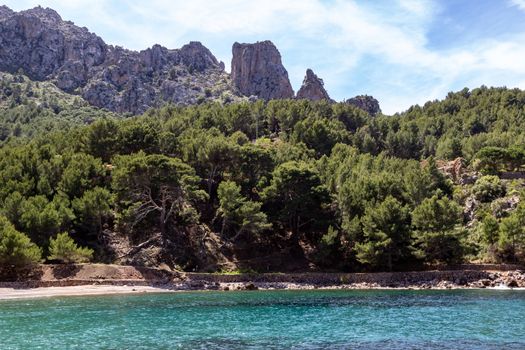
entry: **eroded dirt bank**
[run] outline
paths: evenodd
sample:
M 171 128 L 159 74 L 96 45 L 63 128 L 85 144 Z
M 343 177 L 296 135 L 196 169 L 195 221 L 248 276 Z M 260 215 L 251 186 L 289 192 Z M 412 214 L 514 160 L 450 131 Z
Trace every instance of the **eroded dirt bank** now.
M 28 277 L 20 280 L 0 283 L 0 289 L 21 289 L 53 287 L 90 286 L 153 287 L 165 290 L 213 290 L 280 289 L 306 289 L 323 288 L 346 289 L 399 288 L 428 289 L 469 288 L 525 288 L 525 274 L 519 265 L 462 265 L 460 269 L 405 272 L 357 273 L 330 273 L 316 272 L 294 273 L 232 274 L 188 273 L 157 269 L 130 266 L 95 264 L 78 264 L 76 265 L 41 265 Z

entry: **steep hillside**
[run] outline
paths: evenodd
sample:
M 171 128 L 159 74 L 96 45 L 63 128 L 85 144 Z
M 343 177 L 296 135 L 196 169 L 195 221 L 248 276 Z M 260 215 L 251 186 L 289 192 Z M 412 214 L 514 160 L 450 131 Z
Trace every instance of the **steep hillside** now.
M 0 73 L 0 144 L 13 137 L 31 137 L 45 132 L 63 130 L 91 123 L 99 118 L 122 118 L 115 114 L 92 106 L 81 97 L 63 92 L 52 83 L 45 81 L 41 82 L 33 81 L 26 76 L 21 74 Z
M 93 248 L 95 261 L 152 266 L 166 265 L 187 270 L 255 269 L 260 271 L 320 269 L 363 270 L 401 270 L 471 261 L 520 263 L 525 259 L 525 214 L 523 173 L 525 153 L 523 128 L 515 128 L 523 110 L 520 105 L 522 91 L 484 88 L 450 95 L 447 99 L 412 108 L 405 114 L 391 117 L 373 116 L 349 104 L 302 100 L 275 100 L 225 104 L 213 103 L 187 107 L 171 106 L 150 110 L 141 117 L 99 120 L 70 132 L 47 134 L 22 143 L 13 142 L 0 147 L 0 217 L 9 232 L 21 232 L 42 248 L 43 257 L 52 257 L 50 245 L 60 232 L 67 232 L 77 243 Z M 457 137 L 453 153 L 441 153 L 443 146 L 425 149 L 425 140 L 431 131 L 437 145 L 446 144 L 450 133 Z M 471 145 L 472 156 L 452 162 L 446 160 L 464 154 L 461 145 Z M 492 116 L 479 123 L 475 134 L 467 117 Z
M 394 157 L 418 159 L 434 156 L 440 159 L 454 159 L 460 156 L 470 161 L 483 146 L 506 147 L 525 144 L 525 110 L 525 92 L 519 89 L 495 88 L 481 87 L 470 90 L 466 88 L 458 92 L 451 93 L 443 100 L 429 101 L 422 106 L 416 105 L 411 107 L 405 112 L 391 116 L 380 116 L 369 120 L 356 130 L 357 145 L 362 151 L 377 154 L 384 152 Z
M 92 105 L 119 112 L 141 113 L 151 107 L 167 102 L 183 104 L 193 104 L 199 102 L 224 98 L 231 98 L 229 76 L 224 70 L 224 64 L 218 61 L 208 49 L 198 42 L 191 42 L 179 49 L 172 50 L 156 45 L 151 48 L 138 52 L 108 45 L 99 37 L 85 29 L 63 20 L 53 9 L 37 7 L 26 11 L 15 12 L 2 5 L 0 13 L 0 70 L 13 73 L 22 69 L 31 79 L 39 81 L 52 81 L 63 91 L 80 95 Z

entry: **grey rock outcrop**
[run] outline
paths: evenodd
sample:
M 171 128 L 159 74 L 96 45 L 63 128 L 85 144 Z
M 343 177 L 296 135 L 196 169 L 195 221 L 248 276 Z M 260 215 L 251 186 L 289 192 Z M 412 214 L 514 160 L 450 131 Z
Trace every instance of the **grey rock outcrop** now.
M 211 52 L 199 42 L 191 42 L 180 49 L 171 50 L 158 45 L 148 49 L 138 52 L 108 45 L 98 36 L 61 18 L 53 9 L 38 7 L 25 11 L 15 12 L 4 6 L 0 6 L 0 71 L 15 72 L 21 69 L 33 80 L 54 82 L 60 89 L 70 93 L 80 94 L 91 104 L 118 112 L 130 112 L 136 114 L 166 102 L 181 104 L 191 104 L 206 99 L 214 99 L 220 97 L 223 92 L 230 91 L 229 76 L 224 70 L 224 64 L 218 62 Z
M 63 21 L 55 11 L 47 8 L 36 7 L 36 8 L 18 13 L 13 12 L 1 17 L 0 26 L 0 69 L 12 72 L 16 71 L 20 68 L 33 79 L 38 80 L 48 79 L 50 75 L 61 73 L 65 76 L 71 75 L 70 70 L 74 71 L 77 64 L 81 64 L 81 72 L 75 76 L 75 81 L 69 84 L 78 85 L 86 81 L 86 71 L 104 62 L 107 52 L 107 48 L 104 42 L 97 36 L 88 32 L 85 28 L 76 27 L 72 23 Z
M 252 44 L 241 44 L 236 42 L 233 46 L 232 51 L 233 55 L 231 69 L 231 77 L 234 85 L 243 95 L 248 96 L 254 95 L 265 100 L 294 98 L 294 92 L 290 83 L 287 72 L 282 63 L 280 53 L 271 41 L 265 41 Z
M 202 72 L 208 69 L 218 68 L 220 64 L 212 53 L 203 45 L 199 42 L 192 41 L 188 44 L 184 45 L 180 50 L 180 55 L 181 63 L 189 68 L 197 71 Z
M 4 18 L 4 17 L 12 15 L 14 11 L 11 10 L 11 9 L 4 5 L 1 5 L 0 8 L 0 19 Z
M 378 100 L 371 96 L 365 95 L 360 95 L 349 99 L 344 102 L 355 106 L 367 112 L 372 116 L 374 116 L 381 113 L 381 111 Z
M 301 87 L 297 94 L 296 99 L 306 99 L 314 101 L 326 100 L 330 101 L 331 100 L 328 94 L 325 89 L 323 80 L 318 77 L 311 69 L 307 69 L 305 78 Z

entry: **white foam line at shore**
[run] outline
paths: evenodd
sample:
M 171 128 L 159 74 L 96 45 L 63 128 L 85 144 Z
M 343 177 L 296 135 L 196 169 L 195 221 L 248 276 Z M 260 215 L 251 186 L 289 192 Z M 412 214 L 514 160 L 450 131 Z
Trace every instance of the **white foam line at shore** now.
M 525 287 L 513 287 L 501 286 L 498 286 L 494 287 L 488 287 L 485 289 L 494 290 L 525 290 Z

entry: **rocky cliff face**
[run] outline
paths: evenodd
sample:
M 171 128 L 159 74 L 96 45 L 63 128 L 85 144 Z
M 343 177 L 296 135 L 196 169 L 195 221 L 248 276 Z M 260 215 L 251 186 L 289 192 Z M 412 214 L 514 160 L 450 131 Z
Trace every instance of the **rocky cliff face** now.
M 308 99 L 314 101 L 326 100 L 330 101 L 331 100 L 328 94 L 325 89 L 323 80 L 318 77 L 311 69 L 307 69 L 305 78 L 301 87 L 297 94 L 296 99 Z
M 372 116 L 374 116 L 381 113 L 381 111 L 378 100 L 371 96 L 365 95 L 360 95 L 349 99 L 344 102 L 355 106 L 367 112 Z
M 3 6 L 0 6 L 0 19 L 4 18 L 5 17 L 13 14 L 13 11 L 6 6 L 5 5 L 1 5 Z
M 280 53 L 271 41 L 266 41 L 249 44 L 234 43 L 232 50 L 231 76 L 224 71 L 224 63 L 218 61 L 210 51 L 199 42 L 191 42 L 179 49 L 170 49 L 157 45 L 142 51 L 134 51 L 106 44 L 102 39 L 85 28 L 64 20 L 53 9 L 38 7 L 25 11 L 15 12 L 5 6 L 0 6 L 0 71 L 14 73 L 22 70 L 31 80 L 51 82 L 65 92 L 83 97 L 90 104 L 116 112 L 141 113 L 151 107 L 157 107 L 169 102 L 181 105 L 201 103 L 207 100 L 234 101 L 242 99 L 242 95 L 266 100 L 277 99 L 291 99 L 295 96 L 286 70 L 283 66 Z M 302 86 L 297 95 L 299 99 L 332 101 L 323 86 L 323 81 L 308 69 Z M 374 115 L 381 112 L 377 100 L 369 96 L 358 96 L 346 101 Z
M 294 92 L 290 83 L 287 72 L 282 63 L 281 56 L 279 52 L 272 42 L 268 41 L 264 41 L 253 44 L 245 44 L 235 43 L 232 50 L 233 54 L 231 70 L 231 77 L 234 85 L 243 95 L 248 96 L 254 95 L 265 100 L 293 98 Z
M 208 49 L 198 42 L 191 42 L 180 49 L 172 50 L 156 45 L 149 49 L 138 52 L 108 45 L 99 37 L 89 31 L 61 18 L 54 10 L 40 7 L 20 12 L 15 12 L 4 6 L 0 6 L 0 71 L 15 72 L 21 69 L 33 80 L 49 80 L 65 91 L 82 95 L 91 104 L 118 112 L 140 113 L 151 107 L 167 102 L 186 104 L 196 103 L 205 99 L 219 98 L 223 92 L 230 91 L 229 76 L 224 70 L 224 64 L 218 62 Z

